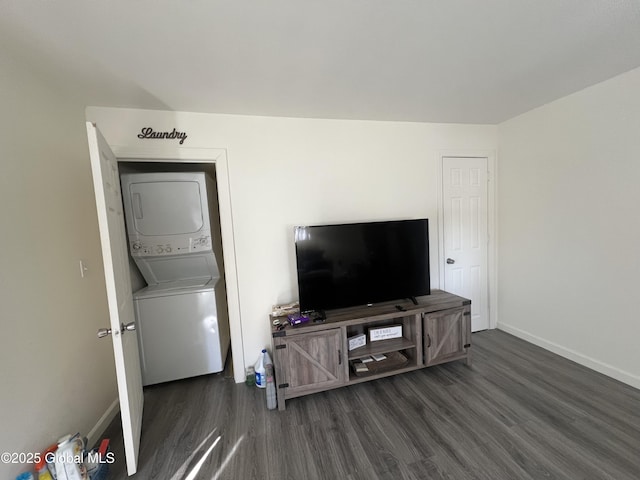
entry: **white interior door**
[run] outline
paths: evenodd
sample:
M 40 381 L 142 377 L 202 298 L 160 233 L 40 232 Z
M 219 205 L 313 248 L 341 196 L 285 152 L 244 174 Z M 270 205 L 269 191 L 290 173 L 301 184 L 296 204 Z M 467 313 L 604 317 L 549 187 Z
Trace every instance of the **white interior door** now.
M 488 293 L 488 159 L 482 158 L 442 157 L 443 187 L 443 223 L 444 257 L 443 261 L 444 277 L 444 290 L 471 299 L 471 314 L 472 332 L 489 328 Z
M 117 160 L 104 138 L 93 124 L 87 121 L 87 131 L 103 259 L 112 340 L 113 344 L 127 468 L 129 476 L 136 473 L 141 431 L 143 406 L 143 395 L 140 362 L 136 332 L 125 329 L 124 325 L 134 326 L 134 312 L 128 261 L 124 219 Z

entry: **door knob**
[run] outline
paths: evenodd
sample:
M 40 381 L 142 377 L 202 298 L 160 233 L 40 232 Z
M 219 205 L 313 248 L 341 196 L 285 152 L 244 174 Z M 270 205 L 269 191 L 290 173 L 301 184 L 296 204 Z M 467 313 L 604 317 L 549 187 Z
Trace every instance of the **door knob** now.
M 99 328 L 97 332 L 97 337 L 99 338 L 103 338 L 109 335 L 111 335 L 112 331 L 110 328 Z
M 135 331 L 136 329 L 135 323 L 133 322 L 131 322 L 127 324 L 122 323 L 121 326 L 121 332 L 124 333 L 127 331 Z
M 447 258 L 446 263 L 449 264 L 454 264 L 455 262 L 455 260 L 451 258 Z
M 135 331 L 136 329 L 135 324 L 136 323 L 132 322 L 127 324 L 122 323 L 121 326 L 121 332 L 124 333 L 127 331 Z M 112 329 L 108 328 L 102 328 L 97 331 L 97 337 L 99 338 L 103 338 L 107 336 L 112 334 Z

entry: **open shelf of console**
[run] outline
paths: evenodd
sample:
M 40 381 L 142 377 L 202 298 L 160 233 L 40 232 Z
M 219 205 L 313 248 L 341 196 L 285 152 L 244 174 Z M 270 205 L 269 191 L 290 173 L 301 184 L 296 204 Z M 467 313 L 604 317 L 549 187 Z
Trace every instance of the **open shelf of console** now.
M 470 300 L 439 290 L 433 290 L 431 295 L 418 298 L 418 306 L 409 301 L 397 302 L 369 307 L 359 307 L 326 312 L 326 320 L 321 323 L 309 323 L 280 330 L 272 326 L 273 353 L 279 410 L 284 410 L 287 399 L 419 369 L 440 363 L 463 359 L 470 365 L 471 355 Z M 370 329 L 400 325 L 402 337 L 371 341 Z M 355 372 L 353 363 L 373 355 L 386 355 L 389 359 L 388 363 L 372 364 L 371 372 Z M 366 344 L 349 351 L 348 339 L 353 336 L 366 334 Z
M 379 355 L 403 350 L 416 348 L 416 343 L 405 338 L 392 339 L 379 341 L 363 346 L 348 352 L 348 359 L 351 360 L 357 359 L 374 355 Z

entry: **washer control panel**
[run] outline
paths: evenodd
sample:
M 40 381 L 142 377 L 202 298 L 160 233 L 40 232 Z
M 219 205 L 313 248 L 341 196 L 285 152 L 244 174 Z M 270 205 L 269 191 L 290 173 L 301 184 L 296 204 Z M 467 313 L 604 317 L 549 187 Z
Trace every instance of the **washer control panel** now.
M 194 237 L 183 237 L 177 240 L 169 237 L 160 238 L 156 238 L 154 242 L 144 241 L 137 239 L 130 239 L 131 254 L 138 257 L 172 255 L 207 251 L 212 249 L 211 236 L 204 234 Z

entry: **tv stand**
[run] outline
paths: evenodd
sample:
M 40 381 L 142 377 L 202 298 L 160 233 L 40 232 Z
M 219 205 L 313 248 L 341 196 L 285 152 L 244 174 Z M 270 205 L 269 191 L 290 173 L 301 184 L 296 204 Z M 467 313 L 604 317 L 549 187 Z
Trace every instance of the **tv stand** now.
M 431 295 L 404 302 L 327 311 L 325 321 L 321 323 L 310 322 L 280 330 L 272 326 L 273 357 L 279 410 L 285 410 L 285 400 L 305 395 L 419 369 L 461 359 L 471 366 L 471 343 L 470 300 L 443 291 L 433 290 Z M 401 326 L 401 336 L 374 341 L 370 341 L 369 329 Z M 349 351 L 348 339 L 361 334 L 366 334 L 367 343 Z M 361 359 L 373 356 L 382 355 L 385 359 L 367 362 L 368 370 L 364 372 L 356 368 Z
M 413 304 L 417 306 L 418 305 L 419 305 L 418 301 L 417 301 L 416 297 L 413 296 L 408 298 L 412 301 Z

